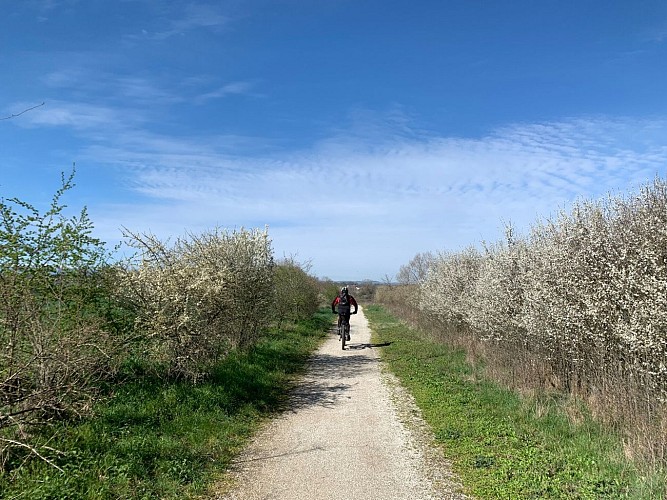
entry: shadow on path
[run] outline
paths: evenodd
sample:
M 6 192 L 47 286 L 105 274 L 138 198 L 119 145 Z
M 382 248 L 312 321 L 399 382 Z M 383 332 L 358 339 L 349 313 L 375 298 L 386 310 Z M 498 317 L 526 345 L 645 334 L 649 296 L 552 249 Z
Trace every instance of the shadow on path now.
M 286 409 L 293 412 L 314 406 L 333 407 L 341 394 L 353 387 L 355 378 L 371 370 L 377 365 L 378 361 L 375 357 L 366 355 L 333 355 L 325 353 L 318 353 L 313 356 L 309 365 L 307 373 L 290 394 Z
M 310 453 L 320 451 L 326 451 L 322 446 L 316 446 L 311 448 L 303 450 L 297 450 L 281 453 L 270 455 L 266 455 L 254 457 L 246 458 L 240 458 L 232 462 L 235 464 L 239 464 L 260 461 L 279 458 Z
M 390 345 L 391 345 L 392 342 L 386 342 L 377 344 L 371 343 L 363 343 L 355 344 L 351 343 L 347 344 L 350 350 L 360 350 L 370 348 L 386 347 Z

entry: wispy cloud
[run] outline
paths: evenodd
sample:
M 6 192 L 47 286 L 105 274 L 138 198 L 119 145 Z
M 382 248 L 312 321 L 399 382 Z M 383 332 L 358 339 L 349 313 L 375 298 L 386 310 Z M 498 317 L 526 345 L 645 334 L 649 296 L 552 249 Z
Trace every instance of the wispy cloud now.
M 185 31 L 201 27 L 211 27 L 224 25 L 228 21 L 228 17 L 222 13 L 219 7 L 213 4 L 190 3 L 185 6 L 183 18 L 178 20 L 174 21 L 173 25 L 175 30 Z
M 163 19 L 164 26 L 160 29 L 155 29 L 147 28 L 143 30 L 140 37 L 136 35 L 132 35 L 127 38 L 142 38 L 152 40 L 163 40 L 201 28 L 212 29 L 219 29 L 224 26 L 229 22 L 229 17 L 224 14 L 220 6 L 213 4 L 189 3 L 180 8 L 180 3 L 168 15 L 169 17 Z
M 656 24 L 655 26 L 648 30 L 645 37 L 646 41 L 660 44 L 667 41 L 667 17 L 662 19 L 655 19 L 660 24 Z
M 314 223 L 335 232 L 347 226 L 389 225 L 399 232 L 422 227 L 429 231 L 440 228 L 443 240 L 454 246 L 478 241 L 496 233 L 502 220 L 513 220 L 523 227 L 581 196 L 599 196 L 611 190 L 630 189 L 659 173 L 664 173 L 667 162 L 667 149 L 658 142 L 636 140 L 647 130 L 667 130 L 667 122 L 577 120 L 568 122 L 508 127 L 482 139 L 429 138 L 425 140 L 395 139 L 380 145 L 341 137 L 296 153 L 265 156 L 236 156 L 207 143 L 166 140 L 164 150 L 155 136 L 150 147 L 117 150 L 110 143 L 102 150 L 90 150 L 88 154 L 99 162 L 113 163 L 125 171 L 130 187 L 155 206 L 176 204 L 176 213 L 196 213 L 197 223 L 222 224 L 277 223 L 285 227 L 307 227 Z M 147 228 L 156 220 L 128 208 L 135 225 Z M 352 215 L 348 219 L 340 216 L 341 205 Z M 633 140 L 622 140 L 621 131 Z
M 21 120 L 16 122 L 19 126 L 28 127 L 64 127 L 73 129 L 80 132 L 85 132 L 87 136 L 94 138 L 98 132 L 106 130 L 110 134 L 116 133 L 120 129 L 128 128 L 128 124 L 132 123 L 136 125 L 145 121 L 140 113 L 122 110 L 102 105 L 53 100 L 48 100 L 44 105 L 24 115 Z M 26 103 L 15 103 L 14 107 L 18 109 Z
M 173 78 L 162 76 L 111 73 L 105 70 L 98 70 L 92 65 L 80 61 L 70 67 L 66 66 L 45 74 L 41 79 L 45 86 L 61 96 L 60 103 L 66 102 L 64 96 L 71 96 L 73 107 L 83 100 L 124 110 L 139 109 L 148 110 L 164 109 L 168 106 L 188 102 L 200 105 L 213 100 L 236 96 L 246 96 L 256 98 L 266 97 L 254 89 L 258 86 L 256 81 L 230 81 L 215 87 L 220 79 L 205 75 L 192 75 L 185 79 Z
M 341 234 L 350 236 L 360 268 L 376 276 L 399 256 L 405 263 L 418 251 L 460 247 L 500 238 L 503 221 L 512 221 L 520 230 L 566 206 L 576 199 L 602 196 L 610 191 L 627 192 L 667 170 L 667 120 L 610 119 L 601 117 L 507 126 L 481 138 L 446 137 L 418 132 L 397 111 L 383 117 L 357 118 L 355 124 L 301 150 L 285 152 L 259 138 L 232 136 L 177 137 L 155 132 L 145 111 L 55 101 L 22 116 L 22 124 L 34 127 L 72 127 L 88 144 L 77 156 L 78 168 L 112 169 L 121 181 L 124 195 L 97 201 L 91 212 L 104 240 L 115 241 L 120 237 L 119 227 L 152 231 L 163 237 L 219 226 L 232 227 L 269 225 L 278 255 L 298 251 L 302 258 L 325 255 L 339 244 Z M 325 274 L 336 274 L 325 264 L 317 267 Z
M 498 207 L 519 197 L 546 208 L 543 203 L 563 202 L 587 194 L 602 194 L 607 190 L 638 183 L 664 170 L 667 165 L 667 148 L 663 141 L 667 128 L 667 121 L 593 118 L 508 126 L 479 139 L 452 138 L 411 133 L 407 122 L 396 125 L 396 118 L 389 118 L 382 134 L 381 120 L 370 120 L 366 133 L 360 121 L 346 133 L 340 132 L 305 149 L 288 153 L 272 151 L 264 139 L 236 136 L 199 136 L 195 138 L 177 138 L 149 131 L 152 117 L 140 108 L 118 108 L 111 106 L 49 100 L 45 105 L 23 116 L 20 124 L 24 126 L 70 127 L 89 138 L 86 156 L 92 161 L 119 165 L 134 182 L 134 189 L 157 199 L 206 201 L 221 196 L 234 194 L 236 200 L 245 199 L 240 205 L 255 206 L 257 198 L 282 206 L 322 200 L 325 193 L 339 182 L 345 195 L 365 206 L 411 202 L 419 209 L 426 204 L 436 204 L 444 199 L 457 200 L 471 208 L 493 206 Z M 126 81 L 136 96 L 147 91 L 142 81 Z M 248 86 L 240 82 L 226 86 L 218 93 L 244 91 Z M 25 109 L 25 103 L 16 103 L 16 109 Z
M 202 104 L 212 99 L 217 99 L 227 97 L 231 95 L 250 95 L 251 91 L 254 86 L 254 83 L 245 81 L 237 81 L 228 83 L 212 91 L 201 94 L 194 99 L 197 104 Z
M 182 102 L 188 98 L 178 90 L 178 84 L 171 82 L 167 79 L 160 81 L 149 76 L 126 75 L 88 68 L 80 64 L 75 66 L 62 68 L 46 74 L 42 79 L 46 86 L 57 91 L 61 95 L 65 92 L 71 94 L 74 99 L 80 100 L 84 99 L 97 102 L 113 102 L 116 107 L 147 106 L 163 105 Z
M 40 11 L 46 12 L 54 10 L 64 5 L 73 5 L 79 2 L 81 0 L 29 0 L 25 2 L 31 7 Z

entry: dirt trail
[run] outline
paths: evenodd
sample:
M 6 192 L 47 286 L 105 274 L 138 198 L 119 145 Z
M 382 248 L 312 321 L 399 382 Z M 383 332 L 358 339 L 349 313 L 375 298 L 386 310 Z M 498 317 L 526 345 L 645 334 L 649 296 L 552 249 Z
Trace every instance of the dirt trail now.
M 361 308 L 358 315 L 352 317 L 350 346 L 343 351 L 334 333 L 313 357 L 308 371 L 292 396 L 290 410 L 268 424 L 236 462 L 232 472 L 232 483 L 221 487 L 217 499 L 282 499 L 286 500 L 337 499 L 408 499 L 412 500 L 462 498 L 447 466 L 428 443 L 429 437 L 409 397 L 389 374 L 382 371 L 377 352 L 382 346 L 372 345 L 367 321 Z

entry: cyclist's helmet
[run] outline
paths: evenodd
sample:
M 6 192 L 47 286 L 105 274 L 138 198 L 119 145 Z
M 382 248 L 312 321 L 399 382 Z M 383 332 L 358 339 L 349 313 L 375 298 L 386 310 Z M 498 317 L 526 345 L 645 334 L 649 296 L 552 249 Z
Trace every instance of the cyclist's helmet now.
M 348 293 L 348 288 L 345 286 L 341 288 L 341 295 L 347 295 Z

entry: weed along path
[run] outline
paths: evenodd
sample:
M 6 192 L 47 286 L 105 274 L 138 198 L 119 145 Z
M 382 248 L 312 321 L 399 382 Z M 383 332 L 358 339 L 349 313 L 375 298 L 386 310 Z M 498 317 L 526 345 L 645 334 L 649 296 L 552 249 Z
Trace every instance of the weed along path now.
M 309 369 L 292 395 L 289 409 L 265 427 L 241 456 L 235 461 L 230 480 L 219 486 L 214 499 L 269 499 L 300 500 L 323 499 L 367 500 L 374 499 L 430 499 L 463 498 L 451 477 L 448 466 L 428 444 L 428 437 L 413 405 L 391 376 L 382 370 L 377 351 L 383 347 L 371 345 L 368 324 L 361 308 L 351 321 L 351 341 L 343 352 L 334 332 L 313 357 Z

